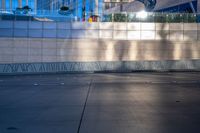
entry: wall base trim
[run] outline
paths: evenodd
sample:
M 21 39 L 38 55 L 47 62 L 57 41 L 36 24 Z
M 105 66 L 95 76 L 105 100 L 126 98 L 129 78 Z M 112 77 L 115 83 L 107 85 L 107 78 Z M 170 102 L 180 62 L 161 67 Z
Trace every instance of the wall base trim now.
M 0 64 L 0 75 L 21 74 L 30 74 L 51 73 L 72 73 L 93 72 L 123 72 L 144 71 L 200 71 L 200 60 L 178 60 L 176 61 L 169 60 L 165 61 L 114 61 L 104 62 L 106 61 L 101 62 L 97 61 L 98 62 L 59 62 L 39 63 L 27 63 L 7 64 Z

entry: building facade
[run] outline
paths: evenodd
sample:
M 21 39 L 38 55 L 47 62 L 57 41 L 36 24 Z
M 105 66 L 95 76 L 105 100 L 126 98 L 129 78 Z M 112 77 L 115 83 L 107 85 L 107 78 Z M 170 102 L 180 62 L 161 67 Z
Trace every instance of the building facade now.
M 79 19 L 87 19 L 92 15 L 97 15 L 102 14 L 103 8 L 103 0 L 67 0 L 66 2 L 67 6 L 69 6 L 72 11 L 74 15 L 75 16 Z
M 38 9 L 37 8 L 37 0 L 0 0 L 0 9 L 3 10 L 13 10 L 19 7 L 19 8 L 23 8 L 22 7 L 27 5 L 33 9 L 34 10 Z
M 133 1 L 128 1 L 128 3 L 123 4 L 123 11 L 126 12 L 137 12 L 143 10 L 154 12 L 166 12 L 170 13 L 174 12 L 183 13 L 200 13 L 200 0 L 135 0 L 131 0 Z M 118 5 L 111 8 L 109 8 L 105 9 L 107 13 L 109 13 L 120 12 L 121 10 L 119 4 Z M 147 5 L 148 5 L 148 1 L 149 1 L 149 3 L 154 3 L 151 9 L 152 10 L 147 10 L 146 6 Z M 110 2 L 110 4 L 114 2 L 112 0 L 105 0 L 108 4 Z M 147 3 L 146 5 L 145 4 L 146 3 Z
M 61 6 L 68 6 L 73 15 L 79 19 L 87 19 L 92 15 L 99 15 L 103 13 L 113 13 L 122 11 L 127 12 L 137 12 L 143 10 L 145 10 L 145 3 L 149 3 L 146 1 L 156 1 L 156 3 L 152 9 L 151 11 L 162 12 L 181 12 L 196 13 L 200 13 L 200 0 L 0 0 L 0 9 L 10 11 L 14 10 L 18 7 L 23 7 L 27 5 L 33 9 L 33 11 L 45 11 L 43 10 L 51 11 L 55 11 L 59 10 Z
M 61 6 L 66 4 L 68 0 L 0 0 L 0 9 L 3 10 L 13 10 L 17 8 L 18 6 L 19 8 L 23 7 L 27 5 L 33 9 L 38 10 L 58 10 Z

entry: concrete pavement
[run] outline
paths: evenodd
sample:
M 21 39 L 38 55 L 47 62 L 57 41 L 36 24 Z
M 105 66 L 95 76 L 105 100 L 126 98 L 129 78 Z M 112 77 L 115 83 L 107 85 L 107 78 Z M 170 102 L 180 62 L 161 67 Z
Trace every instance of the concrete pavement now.
M 110 73 L 106 74 L 68 74 L 46 75 L 3 76 L 0 76 L 0 133 L 189 133 L 195 133 L 200 132 L 200 72 L 170 73 L 134 73 L 114 74 Z

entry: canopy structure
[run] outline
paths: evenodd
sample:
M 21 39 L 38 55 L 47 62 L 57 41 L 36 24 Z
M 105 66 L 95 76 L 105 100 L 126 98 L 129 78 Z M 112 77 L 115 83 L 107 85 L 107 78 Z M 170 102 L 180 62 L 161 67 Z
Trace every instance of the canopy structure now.
M 118 0 L 114 1 L 110 0 L 106 0 L 103 2 L 108 3 L 119 3 L 118 6 L 112 7 L 106 11 L 104 12 L 120 12 L 118 11 L 122 12 L 125 11 L 125 12 L 127 11 L 132 12 L 136 12 L 141 10 L 152 11 L 155 7 L 157 3 L 157 0 Z
M 149 11 L 153 10 L 155 8 L 157 1 L 155 0 L 136 0 L 143 3 L 145 7 L 146 10 Z
M 145 11 L 143 10 L 150 12 L 169 12 L 186 13 L 200 13 L 200 0 L 133 0 L 127 3 L 123 3 L 122 0 L 121 0 L 120 7 L 119 4 L 116 6 L 114 6 L 105 10 L 105 13 L 111 13 L 126 12 L 132 12 Z M 121 9 L 122 7 L 122 11 Z

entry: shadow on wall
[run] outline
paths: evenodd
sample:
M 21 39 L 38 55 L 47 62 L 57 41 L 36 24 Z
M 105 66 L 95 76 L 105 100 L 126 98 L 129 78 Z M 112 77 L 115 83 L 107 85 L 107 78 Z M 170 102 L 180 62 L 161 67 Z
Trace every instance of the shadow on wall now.
M 154 41 L 149 40 L 143 41 L 124 41 L 120 40 L 114 41 L 114 55 L 113 60 L 116 61 L 120 61 L 120 65 L 119 63 L 118 66 L 117 70 L 129 70 L 134 67 L 130 67 L 130 64 L 126 62 L 129 61 L 140 61 L 138 65 L 137 64 L 134 68 L 138 66 L 141 67 L 142 68 L 135 68 L 138 69 L 152 69 L 150 70 L 165 69 L 195 69 L 195 63 L 194 65 L 192 61 L 187 62 L 186 60 L 199 59 L 199 48 L 196 44 L 191 41 L 175 41 L 176 39 L 169 38 L 169 34 L 170 34 L 171 37 L 181 37 L 181 34 L 177 33 L 177 31 L 175 31 L 171 30 L 168 34 L 168 30 L 165 30 L 167 25 L 163 22 L 160 26 L 160 31 L 158 31 L 159 37 L 160 35 L 160 40 Z M 145 61 L 150 61 L 153 63 L 147 63 L 146 65 Z M 174 62 L 175 60 L 179 62 Z
M 135 51 L 130 51 L 131 44 L 130 41 L 115 41 L 114 46 L 114 52 L 115 50 L 114 55 L 116 61 L 121 61 L 117 69 L 119 71 L 128 71 L 130 69 L 124 61 L 129 60 L 131 59 L 129 59 L 130 57 L 130 53 L 133 52 L 137 52 Z M 137 51 L 138 53 L 138 50 Z
M 97 51 L 95 51 L 96 53 L 96 59 L 99 61 L 105 61 L 103 60 L 112 61 L 113 60 L 113 56 L 112 45 L 111 46 L 109 42 L 107 43 L 103 40 L 99 40 L 97 47 Z M 102 54 L 103 53 L 105 54 Z
M 109 25 L 107 29 L 102 30 L 101 34 L 112 34 L 107 38 L 103 39 L 103 38 L 97 29 L 98 29 L 98 25 L 90 25 L 88 33 L 84 29 L 84 24 L 74 25 L 76 29 L 74 33 L 70 30 L 71 26 L 63 25 L 58 26 L 58 24 L 52 23 L 51 25 L 49 21 L 49 23 L 45 26 L 41 23 L 39 25 L 31 25 L 36 28 L 33 31 L 38 34 L 40 26 L 44 26 L 46 32 L 50 35 L 42 35 L 45 34 L 41 31 L 41 38 L 36 36 L 32 37 L 26 35 L 26 37 L 20 36 L 15 38 L 9 37 L 4 39 L 1 43 L 0 55 L 1 63 L 16 63 L 55 62 L 73 62 L 77 63 L 84 62 L 96 62 L 101 61 L 106 64 L 112 64 L 108 67 L 117 70 L 130 70 L 134 69 L 139 70 L 150 68 L 148 69 L 162 69 L 169 68 L 173 69 L 184 68 L 193 68 L 198 65 L 192 63 L 192 61 L 188 62 L 186 60 L 196 59 L 200 59 L 200 45 L 197 45 L 196 39 L 193 43 L 190 39 L 183 41 L 175 41 L 177 37 L 184 38 L 176 31 L 170 30 L 166 30 L 169 24 L 164 23 L 160 24 L 159 30 L 157 34 L 160 36 L 160 40 L 123 40 L 125 35 L 123 33 L 125 28 L 120 29 L 123 32 L 116 35 L 113 33 L 113 29 L 116 30 L 113 24 Z M 57 36 L 63 33 L 62 38 L 56 39 L 50 33 L 54 31 L 54 27 L 59 29 L 55 36 Z M 19 22 L 15 25 L 18 27 L 18 31 L 22 32 L 24 28 L 24 23 L 19 23 Z M 114 36 L 118 38 L 116 39 L 122 38 L 121 40 L 117 40 L 110 38 Z M 191 37 L 188 31 L 186 39 Z M 28 23 L 25 28 L 28 28 L 30 26 Z M 172 37 L 173 38 L 169 38 L 169 31 Z M 173 60 L 178 60 L 178 62 L 173 62 Z M 95 38 L 101 36 L 101 39 Z M 60 30 L 64 27 L 67 29 Z M 7 25 L 4 22 L 3 26 Z M 139 31 L 140 28 L 135 28 Z M 9 42 L 10 46 L 7 48 Z M 106 27 L 104 24 L 102 27 Z M 67 31 L 69 31 L 65 34 L 63 34 Z M 27 34 L 31 34 L 28 31 Z M 109 31 L 107 33 L 104 31 Z M 5 62 L 1 61 L 4 60 Z
M 132 41 L 124 40 L 102 39 L 98 40 L 94 38 L 91 34 L 93 30 L 87 33 L 84 30 L 84 26 L 80 25 L 75 25 L 76 29 L 74 33 L 70 33 L 70 39 L 56 39 L 57 47 L 56 55 L 57 61 L 64 61 L 62 62 L 71 61 L 112 61 L 121 62 L 116 66 L 118 66 L 117 70 L 122 70 L 120 69 L 127 70 L 134 68 L 128 64 L 127 65 L 127 61 L 142 61 L 135 67 L 149 68 L 149 64 L 145 64 L 144 61 L 153 61 L 180 60 L 180 64 L 173 64 L 173 62 L 167 64 L 168 68 L 173 68 L 179 65 L 186 65 L 184 61 L 186 59 L 190 59 L 195 57 L 199 59 L 199 51 L 196 50 L 196 44 L 193 48 L 193 42 L 187 42 L 192 45 L 183 44 L 179 41 L 170 41 L 168 30 L 165 30 L 168 25 L 164 23 L 162 23 L 159 28 L 158 35 L 160 36 L 160 40 L 154 41 L 156 40 L 146 40 L 136 41 L 138 40 Z M 170 30 L 171 35 L 177 36 L 177 32 Z M 160 68 L 165 68 L 166 63 L 160 64 Z M 195 64 L 187 64 L 186 68 L 187 67 L 193 67 Z M 83 39 L 83 45 L 80 44 L 80 39 Z M 151 68 L 158 68 L 152 65 Z M 98 31 L 94 29 L 95 33 L 98 33 Z M 84 39 L 85 37 L 90 39 Z

